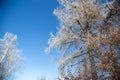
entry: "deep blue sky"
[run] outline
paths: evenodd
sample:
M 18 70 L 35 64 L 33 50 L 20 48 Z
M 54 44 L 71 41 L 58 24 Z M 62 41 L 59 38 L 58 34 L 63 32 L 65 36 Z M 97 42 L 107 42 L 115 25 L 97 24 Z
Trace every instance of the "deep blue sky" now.
M 23 50 L 23 54 L 25 58 L 25 60 L 23 63 L 23 67 L 20 72 L 16 78 L 16 80 L 36 80 L 37 77 L 45 76 L 49 78 L 52 78 L 57 76 L 57 69 L 56 65 L 54 61 L 52 61 L 50 56 L 46 54 L 44 54 L 44 49 L 48 46 L 47 42 L 49 37 L 50 37 L 49 33 L 52 32 L 56 32 L 56 28 L 58 25 L 57 17 L 53 15 L 53 10 L 58 7 L 58 3 L 57 0 L 0 0 L 0 38 L 2 38 L 6 32 L 10 32 L 14 34 L 17 34 L 18 38 L 18 47 Z

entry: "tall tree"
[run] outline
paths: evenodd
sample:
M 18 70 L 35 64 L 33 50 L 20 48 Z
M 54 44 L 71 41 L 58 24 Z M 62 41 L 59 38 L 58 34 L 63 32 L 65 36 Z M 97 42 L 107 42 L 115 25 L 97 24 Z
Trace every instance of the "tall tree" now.
M 120 80 L 120 76 L 119 78 L 120 72 L 120 46 L 120 2 L 119 0 L 115 0 L 104 3 L 101 2 L 96 0 L 59 0 L 59 3 L 62 5 L 54 11 L 55 15 L 57 16 L 60 21 L 60 27 L 58 31 L 55 36 L 52 34 L 50 39 L 49 40 L 49 48 L 47 49 L 48 53 L 54 47 L 59 49 L 63 56 L 59 61 L 59 69 L 61 74 L 64 79 L 66 78 L 66 66 L 71 66 L 72 72 L 71 70 L 72 74 L 75 70 L 77 65 L 80 63 L 79 68 L 81 68 L 81 72 L 83 73 L 79 76 L 81 76 L 81 80 L 90 80 L 88 79 L 96 80 L 109 78 L 117 80 Z
M 11 80 L 12 79 L 13 80 L 12 77 L 13 76 L 15 71 L 17 70 L 20 65 L 19 64 L 22 59 L 21 53 L 22 52 L 18 49 L 16 43 L 17 45 L 17 36 L 13 34 L 9 33 L 6 33 L 3 39 L 1 37 L 0 42 L 0 80 Z

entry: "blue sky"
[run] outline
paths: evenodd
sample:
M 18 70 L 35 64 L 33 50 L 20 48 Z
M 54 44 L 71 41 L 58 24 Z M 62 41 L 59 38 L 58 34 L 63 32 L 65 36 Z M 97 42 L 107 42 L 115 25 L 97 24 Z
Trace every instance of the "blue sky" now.
M 17 34 L 18 38 L 18 47 L 23 50 L 23 54 L 25 58 L 25 60 L 23 63 L 22 69 L 21 70 L 16 77 L 16 80 L 36 80 L 38 77 L 45 76 L 49 78 L 53 78 L 57 76 L 58 74 L 56 65 L 54 61 L 52 61 L 50 55 L 44 54 L 44 49 L 48 46 L 47 42 L 50 36 L 49 33 L 52 32 L 56 32 L 56 28 L 59 24 L 59 23 L 56 16 L 53 15 L 53 10 L 58 7 L 58 3 L 57 0 L 0 0 L 0 37 L 3 37 L 6 32 L 10 32 L 14 34 Z M 54 52 L 52 53 L 56 54 L 58 53 Z

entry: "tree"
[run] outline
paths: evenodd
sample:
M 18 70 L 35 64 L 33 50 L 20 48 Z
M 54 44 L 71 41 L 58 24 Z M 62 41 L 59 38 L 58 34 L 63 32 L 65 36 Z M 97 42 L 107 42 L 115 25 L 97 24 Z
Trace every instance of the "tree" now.
M 61 74 L 61 76 L 65 79 L 67 75 L 66 70 L 68 67 L 66 66 L 71 66 L 72 71 L 70 72 L 74 73 L 76 70 L 76 65 L 79 65 L 79 69 L 77 68 L 81 72 L 79 76 L 81 80 L 91 80 L 89 79 L 96 80 L 103 80 L 107 78 L 111 79 L 120 80 L 120 76 L 119 78 L 120 72 L 120 24 L 120 1 L 118 0 L 114 0 L 109 2 L 103 3 L 99 1 L 95 0 L 58 0 L 61 5 L 61 7 L 57 8 L 54 12 L 60 21 L 60 27 L 58 31 L 55 36 L 52 34 L 50 39 L 49 40 L 49 46 L 47 50 L 49 52 L 52 48 L 56 48 L 61 52 L 63 56 L 59 61 L 59 70 Z M 74 76 L 76 76 L 75 73 Z
M 46 77 L 41 77 L 39 78 L 38 76 L 37 80 L 46 80 Z
M 17 70 L 20 65 L 19 64 L 22 59 L 21 52 L 17 47 L 16 43 L 17 45 L 17 36 L 13 34 L 9 33 L 6 33 L 3 39 L 0 39 L 0 80 L 11 80 L 12 79 L 13 80 L 12 77 L 13 76 L 15 71 Z

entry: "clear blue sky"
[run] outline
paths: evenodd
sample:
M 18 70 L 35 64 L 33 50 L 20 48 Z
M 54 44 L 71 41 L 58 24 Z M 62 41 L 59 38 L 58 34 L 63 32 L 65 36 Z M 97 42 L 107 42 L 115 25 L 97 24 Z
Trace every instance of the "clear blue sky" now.
M 49 33 L 52 32 L 56 32 L 56 27 L 58 26 L 58 22 L 57 17 L 53 15 L 53 10 L 58 7 L 58 3 L 57 0 L 0 0 L 0 37 L 3 37 L 6 32 L 10 32 L 14 34 L 17 34 L 18 38 L 18 43 L 19 43 L 18 47 L 23 50 L 23 54 L 26 59 L 25 60 L 23 63 L 23 67 L 16 78 L 16 80 L 36 80 L 37 78 L 38 77 L 45 76 L 49 78 L 52 78 L 57 76 L 58 74 L 56 65 L 54 61 L 52 61 L 50 56 L 46 54 L 44 54 L 44 49 L 48 46 L 47 42 L 49 37 L 50 37 Z M 53 52 L 56 54 L 58 53 Z

